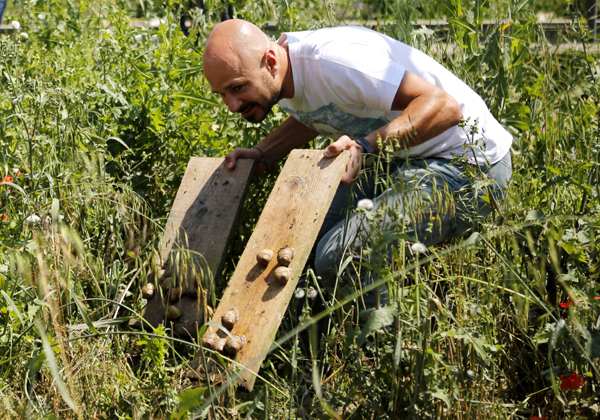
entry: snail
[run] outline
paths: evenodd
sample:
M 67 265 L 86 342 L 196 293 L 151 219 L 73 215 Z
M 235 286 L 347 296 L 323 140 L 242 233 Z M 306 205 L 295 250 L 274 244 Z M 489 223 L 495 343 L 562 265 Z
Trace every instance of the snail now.
M 282 266 L 275 268 L 274 275 L 278 283 L 285 285 L 292 279 L 292 273 L 291 271 L 288 267 Z
M 230 354 L 228 355 L 235 356 L 239 352 L 245 343 L 245 337 L 243 336 L 234 335 L 233 337 L 227 339 L 224 348 L 225 353 Z
M 273 251 L 269 249 L 264 249 L 258 252 L 256 257 L 259 264 L 265 267 L 268 265 L 271 260 L 273 256 Z
M 283 248 L 278 252 L 277 257 L 278 264 L 282 266 L 288 267 L 290 264 L 295 255 L 295 250 L 292 248 Z
M 176 319 L 181 316 L 181 312 L 180 309 L 175 306 L 171 305 L 169 305 L 167 309 L 167 317 L 169 320 L 173 320 Z
M 198 296 L 198 288 L 196 287 L 190 287 L 192 288 L 188 288 L 184 291 L 184 295 L 189 297 L 192 298 L 197 298 Z
M 172 303 L 176 302 L 180 299 L 182 292 L 180 287 L 174 287 L 176 288 L 171 288 L 169 291 L 169 301 Z
M 154 284 L 152 283 L 147 283 L 142 289 L 142 294 L 143 298 L 148 299 L 152 298 L 154 294 Z
M 215 333 L 210 333 L 208 332 L 203 336 L 202 341 L 202 345 L 207 348 L 213 350 L 215 350 L 218 344 L 219 339 L 220 340 L 219 336 Z
M 161 287 L 163 290 L 167 290 L 173 287 L 174 285 L 174 281 L 172 277 L 168 277 L 161 282 Z
M 234 307 L 223 315 L 222 315 L 221 319 L 221 323 L 227 330 L 231 331 L 233 328 L 235 324 L 239 319 L 239 313 L 235 307 Z

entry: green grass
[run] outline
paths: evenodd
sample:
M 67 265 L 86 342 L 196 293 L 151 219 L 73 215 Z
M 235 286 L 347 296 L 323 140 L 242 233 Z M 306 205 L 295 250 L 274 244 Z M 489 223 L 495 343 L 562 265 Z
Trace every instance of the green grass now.
M 26 36 L 0 36 L 0 176 L 14 178 L 0 185 L 0 352 L 0 417 L 5 418 L 188 418 L 193 413 L 210 418 L 426 418 L 468 419 L 597 418 L 599 409 L 600 303 L 598 227 L 600 206 L 598 161 L 600 56 L 583 51 L 558 52 L 545 41 L 535 18 L 535 4 L 505 1 L 478 2 L 438 1 L 433 9 L 450 20 L 449 45 L 407 24 L 425 12 L 408 0 L 378 4 L 387 11 L 379 30 L 429 52 L 481 94 L 497 117 L 514 135 L 514 174 L 508 196 L 493 215 L 478 225 L 476 235 L 439 246 L 416 258 L 398 245 L 394 259 L 377 272 L 392 291 L 394 305 L 360 316 L 361 296 L 352 284 L 321 285 L 308 270 L 304 285 L 318 290 L 316 299 L 292 300 L 272 351 L 264 362 L 252 394 L 223 385 L 213 373 L 190 380 L 185 374 L 198 346 L 173 339 L 165 328 L 144 334 L 127 329 L 127 319 L 142 309 L 138 296 L 145 279 L 157 269 L 152 262 L 174 196 L 190 156 L 221 156 L 235 147 L 255 144 L 285 117 L 279 111 L 259 127 L 232 116 L 210 91 L 201 69 L 202 42 L 220 15 L 220 2 L 208 2 L 207 15 L 195 15 L 195 32 L 187 39 L 179 32 L 176 3 L 144 2 L 142 12 L 167 18 L 157 32 L 131 28 L 127 22 L 138 2 L 46 0 L 11 8 L 4 20 L 18 19 Z M 352 2 L 258 2 L 234 3 L 238 15 L 261 25 L 275 19 L 281 28 L 296 30 L 333 24 L 341 15 L 375 19 L 377 6 L 357 10 Z M 277 174 L 277 168 L 251 188 L 223 278 L 232 272 Z M 478 28 L 491 10 L 503 11 L 497 27 L 485 35 Z M 583 377 L 582 388 L 562 391 L 560 379 L 574 372 Z M 590 37 L 578 16 L 569 37 L 587 43 Z M 352 262 L 342 270 L 366 269 Z M 225 286 L 222 281 L 215 285 L 218 297 Z

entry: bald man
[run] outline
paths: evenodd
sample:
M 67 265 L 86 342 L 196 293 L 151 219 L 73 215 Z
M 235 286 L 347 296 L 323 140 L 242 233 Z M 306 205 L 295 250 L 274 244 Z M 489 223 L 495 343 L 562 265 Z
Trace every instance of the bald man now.
M 282 124 L 252 149 L 236 149 L 225 157 L 228 167 L 234 170 L 237 158 L 260 160 L 259 172 L 322 133 L 336 140 L 324 150 L 324 157 L 333 157 L 345 150 L 350 152 L 351 160 L 319 236 L 315 262 L 317 273 L 326 278 L 335 276 L 337 266 L 346 252 L 360 254 L 361 246 L 370 245 L 372 224 L 367 223 L 363 213 L 352 211 L 347 218 L 346 208 L 354 209 L 360 200 L 367 199 L 366 211 L 385 210 L 381 216 L 380 230 L 427 246 L 467 233 L 476 218 L 490 214 L 490 204 L 502 198 L 512 171 L 510 153 L 512 137 L 491 114 L 483 100 L 470 88 L 435 60 L 414 48 L 376 32 L 361 27 L 342 27 L 284 34 L 277 42 L 271 41 L 256 25 L 240 20 L 230 20 L 216 26 L 207 40 L 203 60 L 205 75 L 213 91 L 219 94 L 231 111 L 254 123 L 263 121 L 276 103 L 290 115 Z M 384 164 L 384 172 L 393 182 L 380 184 L 372 168 L 362 169 L 364 155 L 379 155 L 381 146 L 394 157 Z M 380 255 L 391 255 L 391 246 Z M 485 185 L 485 191 L 477 191 L 478 185 Z

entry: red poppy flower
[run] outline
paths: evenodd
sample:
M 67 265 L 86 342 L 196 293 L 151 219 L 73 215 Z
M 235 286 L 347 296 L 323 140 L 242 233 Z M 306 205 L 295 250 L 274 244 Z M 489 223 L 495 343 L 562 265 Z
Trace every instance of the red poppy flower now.
M 574 371 L 571 375 L 567 376 L 560 376 L 561 383 L 560 390 L 566 390 L 570 389 L 577 390 L 583 385 L 584 379 L 583 377 L 576 374 Z
M 8 216 L 4 214 L 2 216 L 2 220 L 7 220 L 8 218 Z
M 600 300 L 600 296 L 595 296 L 594 299 L 599 300 Z
M 3 178 L 3 182 L 13 182 L 13 177 L 10 175 L 8 175 Z
M 530 417 L 530 419 L 528 420 L 546 420 L 548 419 L 544 416 L 541 417 L 537 416 L 533 416 L 535 417 Z
M 571 306 L 574 303 L 570 301 L 566 302 L 563 302 L 558 305 L 563 308 L 567 308 Z

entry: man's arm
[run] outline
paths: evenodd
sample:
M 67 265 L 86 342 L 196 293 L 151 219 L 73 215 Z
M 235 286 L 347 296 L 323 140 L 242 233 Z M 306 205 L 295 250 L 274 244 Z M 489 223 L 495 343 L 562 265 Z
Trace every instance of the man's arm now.
M 226 156 L 225 160 L 229 169 L 234 169 L 236 164 L 237 159 L 246 159 L 265 160 L 271 164 L 283 158 L 293 149 L 303 146 L 316 137 L 319 133 L 299 122 L 294 117 L 288 117 L 284 122 L 273 131 L 253 149 L 248 149 L 238 148 Z M 260 174 L 266 170 L 268 165 L 262 162 L 257 169 L 257 173 Z
M 377 141 L 379 136 L 384 143 L 390 143 L 395 150 L 408 148 L 423 143 L 440 134 L 459 123 L 462 117 L 460 106 L 454 98 L 441 89 L 427 82 L 419 76 L 407 71 L 406 72 L 392 102 L 392 110 L 403 110 L 402 115 L 365 137 L 377 151 Z M 359 175 L 363 149 L 354 140 L 347 136 L 343 136 L 328 147 L 324 153 L 326 157 L 334 156 L 345 150 L 349 150 L 351 154 L 351 162 L 348 170 L 341 182 L 346 184 L 351 182 Z

